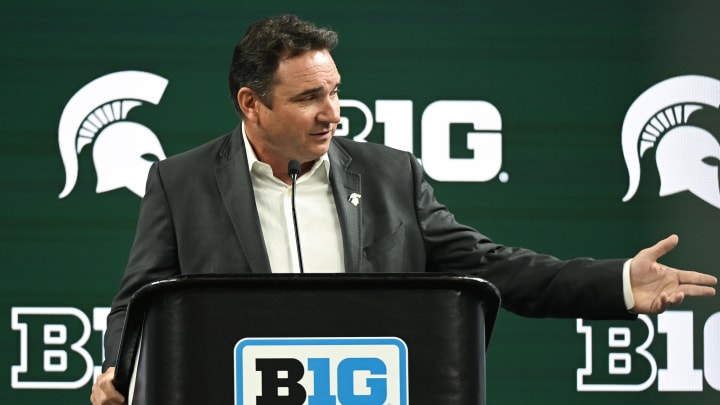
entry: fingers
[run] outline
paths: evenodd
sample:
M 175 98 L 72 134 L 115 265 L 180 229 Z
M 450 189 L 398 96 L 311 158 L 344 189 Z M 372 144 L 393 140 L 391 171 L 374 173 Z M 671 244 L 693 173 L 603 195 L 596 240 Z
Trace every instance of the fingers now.
M 114 390 L 111 392 L 107 392 L 103 390 L 98 386 L 94 386 L 92 390 L 91 399 L 91 403 L 94 405 L 120 405 L 125 404 L 125 400 L 123 396 Z
M 115 388 L 112 381 L 114 376 L 114 368 L 110 368 L 99 376 L 97 380 L 93 386 L 90 400 L 93 405 L 119 405 L 125 403 L 125 399 Z
M 660 298 L 661 303 L 661 307 L 660 312 L 663 312 L 671 306 L 675 306 L 681 304 L 685 298 L 685 294 L 682 292 L 676 292 L 674 293 L 663 294 Z
M 703 286 L 688 284 L 683 284 L 678 287 L 678 291 L 683 294 L 687 296 L 694 297 L 714 296 L 716 292 L 715 288 L 707 286 Z
M 692 271 L 681 271 L 677 270 L 678 282 L 682 285 L 687 284 L 691 284 L 705 286 L 712 286 L 717 284 L 717 278 L 711 275 Z
M 711 275 L 692 271 L 684 271 L 673 269 L 668 269 L 676 274 L 678 284 L 677 291 L 682 293 L 686 296 L 696 297 L 709 296 L 713 296 L 716 294 L 716 290 L 713 286 L 717 285 L 717 278 Z
M 649 258 L 655 261 L 669 252 L 674 249 L 677 245 L 679 241 L 678 236 L 674 234 L 658 242 L 654 245 L 644 250 L 649 256 Z
M 677 291 L 662 293 L 659 298 L 660 306 L 658 309 L 657 313 L 663 312 L 672 306 L 680 305 L 686 297 L 715 296 L 715 289 L 711 287 L 687 284 L 678 286 Z

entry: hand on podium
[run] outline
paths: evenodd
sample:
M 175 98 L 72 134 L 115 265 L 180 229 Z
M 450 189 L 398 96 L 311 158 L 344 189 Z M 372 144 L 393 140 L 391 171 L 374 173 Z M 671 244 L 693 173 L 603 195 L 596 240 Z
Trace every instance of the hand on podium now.
M 93 387 L 90 400 L 93 405 L 121 405 L 126 403 L 124 398 L 116 389 L 112 382 L 114 377 L 115 367 L 111 367 L 98 377 Z
M 671 306 L 680 304 L 686 296 L 715 296 L 715 290 L 712 286 L 717 283 L 717 278 L 711 275 L 690 271 L 680 270 L 658 263 L 658 259 L 675 248 L 678 243 L 678 235 L 672 235 L 653 246 L 642 250 L 633 258 L 630 267 L 630 284 L 635 305 L 631 308 L 631 312 L 646 314 L 655 314 L 663 312 Z

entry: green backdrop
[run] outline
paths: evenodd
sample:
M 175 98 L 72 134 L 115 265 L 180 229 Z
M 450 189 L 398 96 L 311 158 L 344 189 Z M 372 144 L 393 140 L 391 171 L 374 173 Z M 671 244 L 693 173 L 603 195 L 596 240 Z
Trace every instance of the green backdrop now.
M 0 402 L 4 404 L 84 404 L 91 392 L 85 359 L 70 344 L 80 341 L 96 366 L 101 362 L 101 317 L 93 309 L 108 307 L 121 277 L 134 232 L 139 197 L 126 189 L 97 194 L 91 144 L 79 154 L 77 183 L 67 198 L 58 198 L 67 178 L 58 145 L 58 125 L 66 104 L 84 85 L 106 74 L 130 70 L 149 72 L 169 80 L 159 104 L 136 107 L 127 118 L 153 130 L 169 157 L 231 130 L 237 121 L 227 96 L 226 76 L 233 47 L 253 20 L 287 11 L 339 31 L 341 44 L 333 54 L 343 78 L 341 98 L 362 102 L 374 116 L 368 141 L 383 143 L 397 134 L 385 134 L 388 120 L 378 116 L 376 100 L 409 100 L 413 153 L 423 159 L 422 141 L 439 135 L 422 131 L 423 112 L 437 100 L 486 101 L 501 114 L 502 170 L 486 182 L 430 181 L 439 197 L 462 221 L 505 244 L 522 246 L 561 257 L 628 257 L 673 232 L 681 237 L 680 247 L 663 259 L 666 264 L 720 275 L 717 267 L 720 209 L 690 191 L 660 197 L 661 177 L 651 148 L 641 160 L 642 174 L 636 195 L 623 203 L 629 179 L 620 141 L 627 110 L 644 91 L 668 79 L 692 74 L 720 80 L 720 7 L 716 1 L 458 1 L 268 1 L 264 2 L 163 0 L 114 2 L 79 0 L 68 2 L 40 0 L 32 2 L 4 1 L 0 6 L 0 191 Z M 545 403 L 624 404 L 717 403 L 720 398 L 720 339 L 719 298 L 688 301 L 663 318 L 648 317 L 654 331 L 645 356 L 634 350 L 649 338 L 646 323 L 524 319 L 502 311 L 488 355 L 488 399 L 491 404 Z M 451 159 L 473 159 L 466 142 L 473 126 L 460 122 L 450 125 Z M 685 125 L 702 128 L 715 138 L 720 131 L 717 105 L 697 111 Z M 368 123 L 357 108 L 343 108 L 351 137 Z M 706 187 L 716 187 L 718 158 L 709 148 L 707 158 L 693 164 L 716 168 Z M 588 358 L 593 360 L 593 372 L 581 380 L 590 390 L 579 390 L 578 370 L 586 367 Z M 592 326 L 593 336 L 588 342 L 578 326 Z M 698 180 L 688 175 L 681 180 L 695 185 Z M 76 387 L 48 388 L 50 382 L 68 386 Z

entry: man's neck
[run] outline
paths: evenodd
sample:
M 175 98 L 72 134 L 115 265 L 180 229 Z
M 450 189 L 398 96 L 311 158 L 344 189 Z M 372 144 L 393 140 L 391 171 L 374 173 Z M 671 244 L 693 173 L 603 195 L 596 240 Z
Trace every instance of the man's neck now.
M 257 160 L 270 166 L 274 176 L 286 184 L 290 185 L 292 182 L 288 172 L 288 164 L 290 159 L 273 159 L 271 154 L 264 151 L 255 146 L 259 143 L 253 140 L 253 136 L 248 133 L 247 128 L 243 122 L 243 132 Z M 310 171 L 316 160 L 301 162 L 299 177 Z

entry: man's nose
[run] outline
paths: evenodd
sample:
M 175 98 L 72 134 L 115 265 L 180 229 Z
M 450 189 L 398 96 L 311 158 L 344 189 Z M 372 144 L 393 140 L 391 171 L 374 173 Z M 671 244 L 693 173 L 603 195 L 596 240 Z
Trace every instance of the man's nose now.
M 340 109 L 339 100 L 335 97 L 328 97 L 325 101 L 319 114 L 318 115 L 318 121 L 332 123 L 336 124 L 340 122 Z

